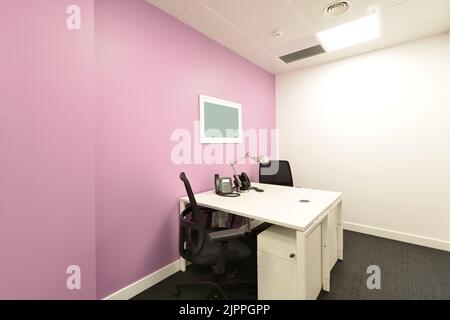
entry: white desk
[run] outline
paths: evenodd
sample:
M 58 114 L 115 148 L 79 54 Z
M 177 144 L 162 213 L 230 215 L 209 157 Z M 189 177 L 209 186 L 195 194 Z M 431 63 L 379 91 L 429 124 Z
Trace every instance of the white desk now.
M 299 284 L 297 288 L 297 299 L 306 299 L 306 265 L 308 257 L 306 255 L 306 240 L 310 232 L 320 224 L 322 228 L 322 261 L 330 261 L 330 253 L 339 260 L 343 260 L 343 237 L 342 214 L 342 193 L 301 188 L 296 188 L 265 184 L 253 183 L 252 185 L 265 190 L 261 193 L 252 190 L 236 198 L 223 197 L 216 195 L 214 191 L 195 194 L 196 202 L 201 206 L 238 215 L 244 217 L 282 226 L 296 230 L 298 267 L 297 277 Z M 322 284 L 325 291 L 330 291 L 330 269 L 334 265 L 334 261 L 329 263 L 322 263 Z M 335 223 L 337 229 L 330 228 L 329 221 L 329 215 L 332 211 L 336 213 Z M 180 201 L 180 213 L 184 210 L 189 201 L 188 197 L 182 197 Z M 330 252 L 330 235 L 336 237 L 335 241 L 334 252 Z M 186 271 L 186 261 L 180 257 L 180 270 Z M 309 200 L 309 203 L 303 203 L 299 200 Z

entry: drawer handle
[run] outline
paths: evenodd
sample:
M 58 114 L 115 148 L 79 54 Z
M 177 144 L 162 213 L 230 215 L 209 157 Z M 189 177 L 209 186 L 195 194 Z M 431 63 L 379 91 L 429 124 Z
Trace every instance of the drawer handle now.
M 293 254 L 292 252 L 289 257 L 292 258 L 296 257 L 295 256 L 294 252 Z

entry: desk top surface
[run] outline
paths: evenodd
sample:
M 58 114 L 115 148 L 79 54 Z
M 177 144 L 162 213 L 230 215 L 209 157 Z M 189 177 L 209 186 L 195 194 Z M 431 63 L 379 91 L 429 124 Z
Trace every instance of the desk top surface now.
M 253 186 L 263 189 L 265 192 L 258 192 L 251 190 L 245 193 L 242 193 L 240 197 L 224 197 L 216 195 L 214 191 L 211 191 L 195 194 L 198 205 L 218 210 L 223 211 L 258 220 L 302 231 L 305 231 L 334 204 L 338 201 L 342 199 L 342 193 L 336 192 L 273 185 L 256 183 L 252 183 Z M 181 202 L 189 202 L 188 197 L 182 197 Z M 301 202 L 301 200 L 310 200 L 307 203 Z

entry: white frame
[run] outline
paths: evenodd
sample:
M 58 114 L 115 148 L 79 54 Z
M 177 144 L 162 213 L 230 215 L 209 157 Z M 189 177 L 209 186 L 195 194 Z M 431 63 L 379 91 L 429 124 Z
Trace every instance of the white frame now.
M 243 143 L 242 115 L 242 105 L 237 103 L 219 99 L 203 95 L 200 95 L 199 98 L 200 122 L 200 143 L 204 144 L 217 143 Z M 205 134 L 204 111 L 204 105 L 206 102 L 223 105 L 223 106 L 238 109 L 239 126 L 238 133 L 238 137 L 234 138 L 224 137 L 206 137 Z

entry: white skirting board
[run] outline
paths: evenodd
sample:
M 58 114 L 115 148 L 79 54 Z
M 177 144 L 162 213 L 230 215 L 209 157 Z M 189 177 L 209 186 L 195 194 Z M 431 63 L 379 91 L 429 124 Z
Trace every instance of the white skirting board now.
M 390 230 L 374 227 L 359 224 L 348 222 L 344 222 L 344 229 L 348 230 L 380 237 L 423 246 L 446 251 L 450 251 L 450 242 L 436 239 L 419 236 Z
M 104 298 L 103 300 L 128 300 L 140 293 L 162 281 L 180 270 L 180 261 L 176 260 L 168 265 L 137 281 Z

